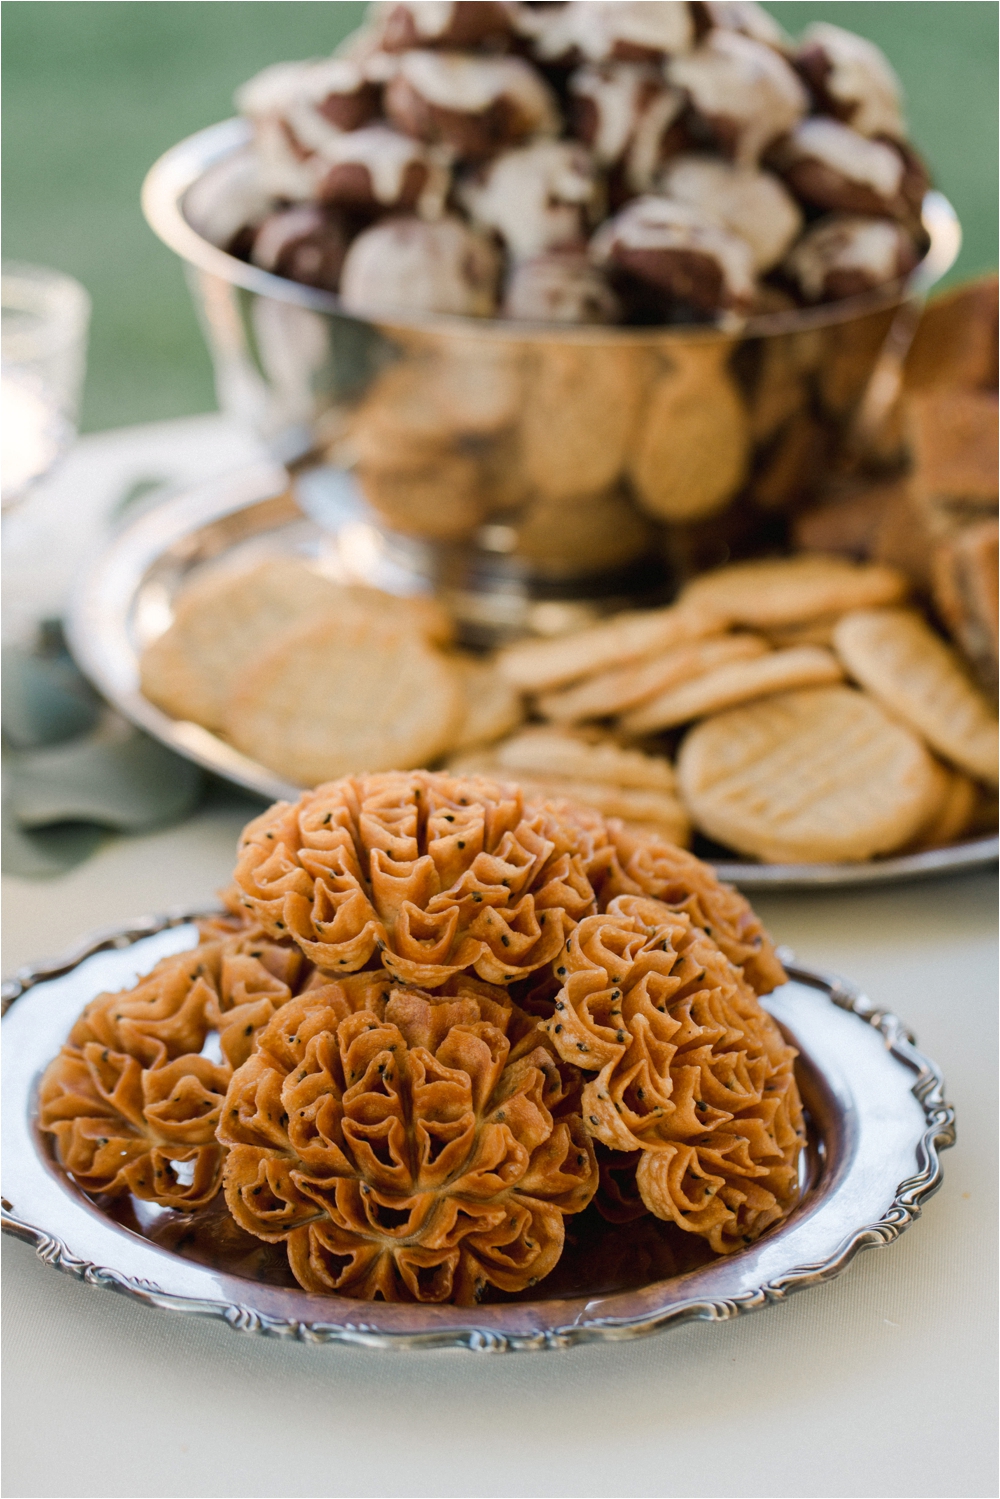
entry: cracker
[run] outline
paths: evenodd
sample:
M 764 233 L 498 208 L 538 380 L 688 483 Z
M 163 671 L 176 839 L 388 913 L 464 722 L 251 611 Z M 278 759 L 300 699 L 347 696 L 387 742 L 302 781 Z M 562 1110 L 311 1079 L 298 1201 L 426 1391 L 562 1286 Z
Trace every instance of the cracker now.
M 581 803 L 605 817 L 619 818 L 631 828 L 657 833 L 682 848 L 690 843 L 691 829 L 690 818 L 676 793 L 667 787 L 625 786 L 573 776 L 514 770 L 500 762 L 494 749 L 457 757 L 448 764 L 456 773 L 515 779 L 529 797 L 543 798 L 550 802 L 562 799 Z
M 878 564 L 857 564 L 843 557 L 821 554 L 802 554 L 792 557 L 755 560 L 733 564 L 693 579 L 684 589 L 677 603 L 711 609 L 730 623 L 760 628 L 795 624 L 857 608 L 896 603 L 904 598 L 908 587 L 904 576 L 894 569 Z
M 919 828 L 914 838 L 906 846 L 905 852 L 916 852 L 949 844 L 961 838 L 972 822 L 977 800 L 977 783 L 962 772 L 951 769 L 936 762 L 937 770 L 941 780 L 940 800 L 929 820 Z
M 233 745 L 302 787 L 356 772 L 414 768 L 435 759 L 453 743 L 465 709 L 460 679 L 449 661 L 404 624 L 349 612 L 324 617 L 287 630 L 266 652 L 246 668 L 234 686 L 226 706 L 224 728 Z
M 211 729 L 220 728 L 227 689 L 244 665 L 253 660 L 278 632 L 307 615 L 336 606 L 344 591 L 294 558 L 274 558 L 246 571 L 212 572 L 194 579 L 177 598 L 173 624 L 143 651 L 140 670 L 143 694 L 174 717 L 193 720 Z
M 673 768 L 664 757 L 647 755 L 637 750 L 623 748 L 608 739 L 593 739 L 559 730 L 539 727 L 528 729 L 494 746 L 493 753 L 496 765 L 505 772 L 515 776 L 520 774 L 547 775 L 583 780 L 622 788 L 629 787 L 673 792 L 676 783 Z
M 522 695 L 501 677 L 491 662 L 464 655 L 455 655 L 449 658 L 459 677 L 464 695 L 464 716 L 453 749 L 462 750 L 493 742 L 512 730 L 523 721 L 525 714 Z
M 719 632 L 721 621 L 711 608 L 670 606 L 662 609 L 622 613 L 585 629 L 549 640 L 529 640 L 509 647 L 498 654 L 498 668 L 508 681 L 526 691 L 537 692 L 565 685 L 606 668 L 613 667 Z
M 835 630 L 835 647 L 848 672 L 895 715 L 916 730 L 943 759 L 994 787 L 998 780 L 998 722 L 988 702 L 968 678 L 955 652 L 932 631 L 920 615 L 905 609 L 865 609 L 847 614 Z
M 891 718 L 875 700 L 853 688 L 838 685 L 787 692 L 725 712 L 697 726 L 684 738 L 677 764 L 680 793 L 696 825 L 716 841 L 766 862 L 860 861 L 896 850 L 912 838 L 938 807 L 942 788 L 933 759 L 917 736 Z
M 801 646 L 762 655 L 756 659 L 723 666 L 665 692 L 623 717 L 620 722 L 621 731 L 629 735 L 640 735 L 661 730 L 712 714 L 736 704 L 792 689 L 835 682 L 843 676 L 840 666 L 833 653 L 816 646 Z
M 682 645 L 661 655 L 623 667 L 599 673 L 570 688 L 544 695 L 538 699 L 537 706 L 542 715 L 550 720 L 567 723 L 608 716 L 636 706 L 670 688 L 722 665 L 741 660 L 749 660 L 767 652 L 767 643 L 758 636 L 742 634 L 707 638 Z

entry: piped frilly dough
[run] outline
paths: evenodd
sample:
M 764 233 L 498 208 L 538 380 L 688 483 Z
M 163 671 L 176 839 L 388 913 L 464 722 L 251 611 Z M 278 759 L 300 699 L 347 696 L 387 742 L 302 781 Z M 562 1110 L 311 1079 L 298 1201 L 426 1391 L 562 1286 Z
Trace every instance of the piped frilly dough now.
M 225 1174 L 226 1201 L 238 1224 L 261 1239 L 286 1243 L 290 1267 L 305 1290 L 368 1299 L 472 1303 L 491 1285 L 509 1293 L 533 1285 L 552 1269 L 562 1252 L 564 1215 L 582 1211 L 597 1189 L 595 1155 L 578 1113 L 579 1073 L 559 1061 L 534 1021 L 509 1002 L 504 991 L 465 976 L 438 993 L 390 988 L 383 974 L 384 993 L 373 994 L 370 1010 L 353 1012 L 347 995 L 330 985 L 317 1004 L 308 993 L 286 1005 L 259 1037 L 258 1049 L 232 1077 L 218 1134 L 229 1150 Z
M 504 985 L 522 980 L 557 956 L 569 925 L 595 909 L 594 892 L 585 872 L 593 856 L 593 836 L 576 822 L 561 818 L 541 803 L 527 805 L 516 785 L 415 771 L 348 778 L 323 785 L 293 804 L 279 803 L 245 828 L 234 876 L 247 905 L 265 929 L 278 938 L 290 937 L 321 972 L 337 978 L 379 962 L 395 980 L 435 990 L 460 971 L 473 971 L 486 982 Z
M 613 1152 L 639 1152 L 634 1178 L 642 1202 L 652 1214 L 706 1239 L 716 1253 L 729 1253 L 752 1242 L 790 1210 L 798 1194 L 798 1159 L 804 1140 L 802 1110 L 793 1072 L 794 1053 L 733 964 L 683 913 L 670 911 L 658 901 L 617 895 L 605 914 L 586 918 L 574 929 L 558 970 L 564 981 L 551 1019 L 542 1024 L 563 1059 L 597 1075 L 583 1089 L 582 1110 L 586 1131 Z

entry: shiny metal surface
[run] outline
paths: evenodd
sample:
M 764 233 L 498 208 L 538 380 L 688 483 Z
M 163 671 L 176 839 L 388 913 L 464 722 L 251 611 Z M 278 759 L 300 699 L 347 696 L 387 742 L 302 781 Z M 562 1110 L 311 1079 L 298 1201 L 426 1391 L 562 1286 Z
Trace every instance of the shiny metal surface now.
M 143 647 L 170 623 L 172 598 L 194 568 L 223 565 L 281 552 L 300 555 L 334 577 L 358 578 L 391 591 L 405 592 L 409 581 L 382 547 L 382 536 L 368 521 L 344 474 L 311 505 L 308 483 L 298 487 L 305 503 L 324 523 L 308 517 L 287 491 L 287 474 L 279 466 L 261 465 L 192 489 L 153 508 L 128 524 L 82 577 L 67 620 L 67 633 L 76 661 L 104 695 L 131 721 L 196 763 L 269 800 L 296 797 L 301 791 L 198 724 L 173 719 L 141 695 L 138 660 Z M 949 847 L 857 864 L 767 865 L 741 861 L 714 861 L 721 876 L 746 889 L 787 889 L 893 883 L 981 867 L 998 860 L 998 837 L 989 835 Z M 578 624 L 586 621 L 584 606 L 576 605 Z
M 750 528 L 768 527 L 814 484 L 817 473 L 871 429 L 894 389 L 893 330 L 955 259 L 961 235 L 953 210 L 940 193 L 928 193 L 923 210 L 930 249 L 910 279 L 840 303 L 780 311 L 720 326 L 613 327 L 548 325 L 436 315 L 350 316 L 336 295 L 272 275 L 227 253 L 197 231 L 212 195 L 224 197 L 252 166 L 247 122 L 231 119 L 178 143 L 150 170 L 142 195 L 150 225 L 183 260 L 215 366 L 220 404 L 258 430 L 281 461 L 325 461 L 354 471 L 399 569 L 466 596 L 462 612 L 495 631 L 524 624 L 517 591 L 536 599 L 651 595 L 681 574 L 723 562 Z M 875 374 L 875 398 L 864 401 Z
M 751 1248 L 683 1275 L 622 1292 L 463 1308 L 359 1302 L 313 1295 L 217 1272 L 159 1247 L 101 1214 L 56 1168 L 34 1127 L 36 1082 L 83 1006 L 101 990 L 128 984 L 162 957 L 194 946 L 198 935 L 184 913 L 173 913 L 93 937 L 62 961 L 23 970 L 4 987 L 3 1124 L 5 1138 L 4 1229 L 33 1244 L 42 1260 L 90 1284 L 118 1291 L 161 1309 L 219 1318 L 235 1329 L 292 1339 L 398 1349 L 459 1348 L 489 1352 L 538 1351 L 637 1337 L 692 1320 L 721 1321 L 762 1307 L 840 1274 L 861 1249 L 890 1244 L 913 1222 L 941 1181 L 940 1150 L 954 1143 L 954 1112 L 943 1096 L 944 1080 L 896 1017 L 877 1010 L 847 981 L 799 968 L 784 954 L 791 980 L 765 1002 L 800 1052 L 800 1086 L 820 1141 L 813 1181 L 790 1219 Z

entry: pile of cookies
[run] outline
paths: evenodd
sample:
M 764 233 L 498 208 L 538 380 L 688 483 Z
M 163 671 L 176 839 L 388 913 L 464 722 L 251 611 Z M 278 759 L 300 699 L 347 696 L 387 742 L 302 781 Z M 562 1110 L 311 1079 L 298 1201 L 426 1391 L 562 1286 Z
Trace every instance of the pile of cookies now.
M 997 716 L 959 657 L 907 601 L 908 581 L 895 568 L 816 554 L 732 564 L 692 580 L 670 607 L 619 615 L 571 634 L 512 644 L 489 661 L 452 650 L 446 622 L 435 605 L 334 584 L 296 559 L 275 559 L 246 572 L 209 573 L 180 595 L 172 626 L 146 649 L 141 663 L 144 693 L 173 716 L 198 721 L 294 784 L 315 784 L 336 772 L 447 763 L 454 772 L 513 778 L 534 795 L 574 800 L 683 847 L 696 831 L 729 849 L 768 862 L 854 861 L 949 843 L 990 822 L 997 779 Z
M 701 322 L 841 299 L 899 279 L 913 269 L 925 245 L 919 217 L 928 175 L 906 138 L 897 78 L 873 43 L 825 22 L 813 24 L 797 45 L 758 4 L 670 0 L 571 0 L 565 4 L 406 1 L 372 6 L 368 21 L 332 58 L 273 65 L 240 89 L 237 105 L 254 126 L 255 165 L 220 190 L 193 193 L 187 212 L 202 233 L 271 272 L 340 293 L 348 310 L 375 316 L 401 311 L 577 324 Z
M 205 571 L 185 587 L 175 602 L 173 622 L 141 654 L 142 693 L 172 717 L 200 724 L 296 786 L 309 786 L 351 771 L 407 768 L 435 762 L 448 753 L 497 739 L 525 717 L 521 694 L 481 659 L 451 649 L 452 625 L 443 610 L 429 598 L 399 598 L 359 586 L 339 585 L 295 557 L 275 557 L 251 566 Z
M 805 1126 L 793 1066 L 796 1054 L 758 1000 L 786 978 L 770 940 L 745 900 L 696 859 L 662 839 L 638 837 L 577 806 L 528 799 L 511 783 L 419 772 L 346 778 L 272 807 L 243 829 L 229 914 L 202 922 L 200 946 L 166 959 L 128 991 L 97 995 L 79 1017 L 39 1085 L 39 1125 L 60 1165 L 100 1208 L 136 1199 L 165 1209 L 156 1230 L 162 1241 L 193 1247 L 208 1225 L 216 1267 L 250 1274 L 282 1263 L 306 1292 L 368 1300 L 467 1304 L 533 1291 L 562 1259 L 567 1220 L 589 1215 L 715 1256 L 744 1250 L 796 1206 Z M 595 1288 L 605 1271 L 588 1263 L 586 1288 Z
M 907 580 L 892 568 L 814 554 L 739 563 L 693 579 L 670 608 L 623 616 L 556 640 L 520 643 L 500 653 L 499 672 L 532 697 L 533 710 L 553 727 L 524 730 L 502 744 L 456 761 L 464 767 L 523 775 L 533 787 L 554 786 L 602 806 L 587 781 L 609 782 L 618 789 L 617 814 L 644 822 L 640 809 L 625 809 L 633 788 L 652 789 L 659 770 L 658 794 L 674 799 L 678 827 L 683 817 L 714 842 L 767 862 L 853 861 L 952 842 L 990 816 L 990 797 L 997 784 L 997 716 L 957 655 L 906 600 Z M 675 785 L 664 775 L 675 756 Z

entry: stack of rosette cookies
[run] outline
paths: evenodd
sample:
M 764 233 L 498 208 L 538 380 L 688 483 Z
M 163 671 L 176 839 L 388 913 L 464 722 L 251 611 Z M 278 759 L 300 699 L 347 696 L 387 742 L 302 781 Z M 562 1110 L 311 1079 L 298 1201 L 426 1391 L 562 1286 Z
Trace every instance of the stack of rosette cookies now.
M 419 771 L 344 778 L 272 807 L 244 830 L 227 913 L 201 922 L 199 947 L 165 959 L 128 991 L 100 995 L 86 1007 L 40 1085 L 40 1125 L 75 1184 L 108 1209 L 131 1197 L 192 1223 L 204 1211 L 223 1216 L 232 1244 L 284 1246 L 293 1277 L 305 1290 L 357 1298 L 465 1304 L 527 1294 L 557 1266 L 575 1219 L 651 1224 L 714 1255 L 741 1250 L 787 1215 L 797 1200 L 804 1126 L 791 1049 L 758 1000 L 785 979 L 771 943 L 746 901 L 688 852 L 566 801 L 528 799 L 514 784 Z

